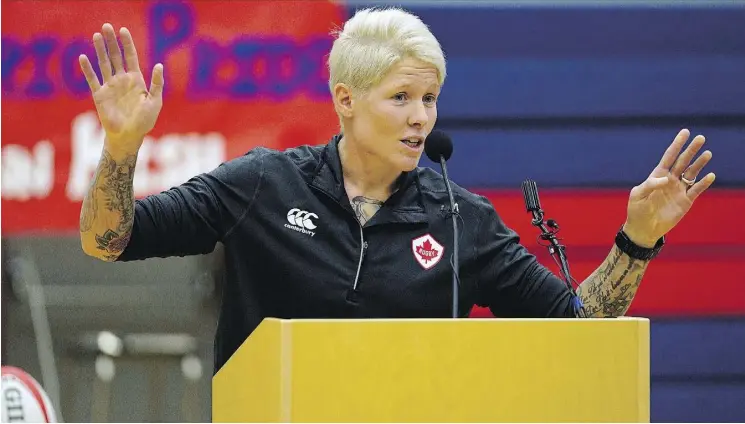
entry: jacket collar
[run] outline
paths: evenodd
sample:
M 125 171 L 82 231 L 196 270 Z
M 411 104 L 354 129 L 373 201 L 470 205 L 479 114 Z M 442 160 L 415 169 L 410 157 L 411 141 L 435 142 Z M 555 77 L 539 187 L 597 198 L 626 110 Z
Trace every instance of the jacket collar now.
M 365 226 L 370 226 L 389 223 L 428 223 L 428 217 L 422 194 L 422 189 L 417 169 L 410 172 L 402 173 L 398 181 L 398 188 L 384 204 L 381 208 Z M 310 184 L 333 198 L 343 207 L 353 213 L 344 185 L 343 174 L 338 146 L 343 134 L 336 134 L 324 148 L 320 162 Z

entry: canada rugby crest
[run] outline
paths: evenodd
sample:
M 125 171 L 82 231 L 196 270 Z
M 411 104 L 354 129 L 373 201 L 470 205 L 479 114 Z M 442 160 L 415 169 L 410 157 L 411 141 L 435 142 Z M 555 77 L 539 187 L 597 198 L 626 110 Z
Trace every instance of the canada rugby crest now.
M 443 256 L 444 248 L 441 244 L 434 239 L 429 233 L 425 235 L 412 240 L 412 251 L 415 259 L 425 270 L 431 268 L 439 262 Z

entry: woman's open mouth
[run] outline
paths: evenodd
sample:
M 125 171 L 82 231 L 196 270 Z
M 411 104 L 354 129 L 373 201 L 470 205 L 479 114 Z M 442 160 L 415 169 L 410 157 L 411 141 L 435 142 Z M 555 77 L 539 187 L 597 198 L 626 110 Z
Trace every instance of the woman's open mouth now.
M 409 139 L 404 139 L 400 140 L 403 144 L 412 149 L 417 150 L 422 146 L 423 142 L 424 141 L 418 138 L 407 138 Z

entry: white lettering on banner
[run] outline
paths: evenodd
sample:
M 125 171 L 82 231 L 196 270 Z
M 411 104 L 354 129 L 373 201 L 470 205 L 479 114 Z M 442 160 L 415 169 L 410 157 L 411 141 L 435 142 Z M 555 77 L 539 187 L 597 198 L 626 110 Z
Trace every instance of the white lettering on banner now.
M 167 134 L 157 140 L 149 136 L 145 137 L 143 144 L 139 152 L 137 166 L 135 171 L 134 184 L 135 196 L 141 196 L 162 191 L 181 184 L 190 178 L 201 173 L 211 171 L 225 161 L 226 142 L 223 136 L 217 133 L 200 134 L 190 133 L 186 134 Z
M 158 139 L 146 135 L 139 152 L 133 185 L 135 196 L 139 197 L 169 189 L 186 181 L 195 175 L 212 170 L 226 160 L 226 140 L 220 133 L 199 134 L 195 132 L 186 134 L 167 134 Z M 71 137 L 72 161 L 66 191 L 68 199 L 76 201 L 82 200 L 88 189 L 99 161 L 105 135 L 94 112 L 89 112 L 80 115 L 73 120 Z
M 69 199 L 77 201 L 82 200 L 89 188 L 94 173 L 100 158 L 105 135 L 99 124 L 96 113 L 88 112 L 74 118 L 71 127 L 71 161 L 66 188 L 66 194 Z
M 26 147 L 13 144 L 9 144 L 2 147 L 2 180 L 1 184 L 2 198 L 9 200 L 26 201 L 30 199 L 42 199 L 47 197 L 53 188 L 54 180 L 54 145 L 45 139 L 35 144 L 31 151 Z

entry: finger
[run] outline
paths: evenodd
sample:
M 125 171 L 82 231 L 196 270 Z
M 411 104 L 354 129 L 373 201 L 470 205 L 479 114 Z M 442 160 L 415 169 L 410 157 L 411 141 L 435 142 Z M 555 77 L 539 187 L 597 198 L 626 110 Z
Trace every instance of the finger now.
M 705 137 L 701 135 L 697 135 L 691 142 L 685 150 L 677 159 L 674 165 L 671 170 L 671 172 L 675 177 L 679 177 L 688 167 L 692 159 L 693 159 L 705 142 Z
M 128 29 L 124 27 L 120 29 L 120 34 L 124 51 L 125 62 L 128 72 L 140 72 L 137 53 L 133 39 Z
M 680 152 L 680 151 L 687 140 L 690 134 L 687 129 L 682 129 L 675 138 L 671 145 L 667 149 L 664 154 L 660 162 L 659 166 L 665 169 L 669 169 L 672 167 Z
M 688 179 L 691 180 L 695 179 L 707 163 L 711 160 L 712 156 L 712 152 L 708 150 L 703 153 L 695 160 L 693 164 L 683 171 L 683 176 Z
M 715 179 L 715 173 L 708 173 L 704 178 L 700 180 L 691 187 L 686 193 L 688 197 L 691 201 L 695 201 L 698 197 L 712 185 Z
M 123 73 L 124 71 L 122 56 L 114 29 L 112 25 L 108 23 L 103 25 L 102 30 L 106 44 L 109 53 L 109 57 L 115 73 Z
M 90 88 L 92 93 L 94 93 L 101 88 L 101 86 L 97 76 L 94 71 L 92 66 L 89 60 L 86 55 L 82 54 L 79 57 L 79 61 L 81 69 Z
M 163 65 L 159 63 L 155 65 L 151 78 L 150 93 L 151 96 L 158 99 L 161 99 L 164 85 L 164 72 Z
M 110 62 L 106 50 L 105 43 L 103 37 L 100 33 L 94 33 L 93 40 L 97 58 L 101 72 L 103 81 L 104 84 L 108 82 L 112 75 L 112 70 Z
M 644 198 L 648 196 L 655 190 L 665 186 L 670 183 L 671 179 L 666 176 L 662 177 L 650 177 L 641 184 L 638 188 L 636 195 L 640 198 Z

